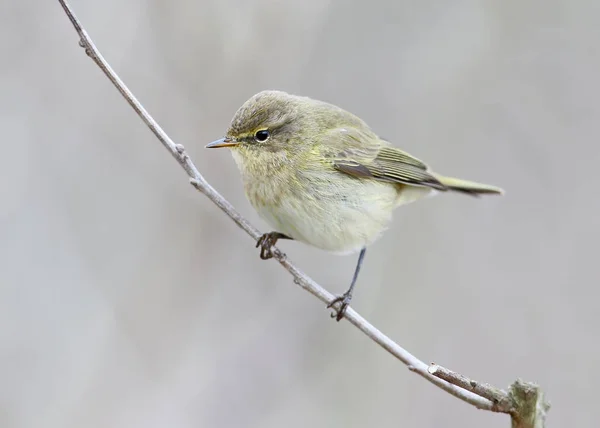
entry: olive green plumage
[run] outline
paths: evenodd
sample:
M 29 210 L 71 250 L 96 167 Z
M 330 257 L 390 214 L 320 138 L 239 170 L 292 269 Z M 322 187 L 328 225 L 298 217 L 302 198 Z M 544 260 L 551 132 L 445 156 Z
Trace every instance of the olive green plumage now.
M 276 231 L 289 237 L 332 252 L 345 253 L 357 251 L 372 243 L 386 227 L 395 208 L 437 192 L 453 191 L 474 195 L 503 193 L 498 187 L 443 176 L 432 172 L 425 163 L 377 136 L 364 121 L 352 114 L 331 104 L 278 91 L 264 91 L 255 95 L 243 104 L 235 114 L 225 138 L 207 147 L 230 147 L 234 158 L 242 174 L 246 195 L 255 209 Z

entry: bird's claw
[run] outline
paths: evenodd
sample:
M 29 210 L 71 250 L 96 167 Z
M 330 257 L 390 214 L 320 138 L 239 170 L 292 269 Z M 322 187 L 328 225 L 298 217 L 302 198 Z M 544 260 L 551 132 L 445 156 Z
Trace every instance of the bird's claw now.
M 257 240 L 256 248 L 260 247 L 260 258 L 263 260 L 267 260 L 273 257 L 272 247 L 276 244 L 278 238 L 271 233 L 265 233 Z
M 327 306 L 327 308 L 333 308 L 334 304 L 340 303 L 339 308 L 335 309 L 334 307 L 334 312 L 330 313 L 331 318 L 335 318 L 338 322 L 345 316 L 346 310 L 350 303 L 352 296 L 350 293 L 345 293 L 339 296 L 338 296 L 331 301 Z

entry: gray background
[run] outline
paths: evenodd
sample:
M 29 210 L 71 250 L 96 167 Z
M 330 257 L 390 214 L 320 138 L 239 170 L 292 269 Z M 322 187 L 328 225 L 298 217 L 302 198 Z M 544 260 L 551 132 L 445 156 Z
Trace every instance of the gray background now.
M 73 0 L 71 4 L 109 62 L 176 142 L 184 144 L 206 178 L 261 230 L 267 230 L 244 197 L 237 169 L 227 151 L 204 151 L 203 145 L 223 135 L 236 108 L 259 89 L 281 89 L 333 102 L 363 117 L 377 132 L 446 173 L 499 185 L 508 190 L 505 198 L 474 199 L 445 194 L 398 210 L 388 233 L 369 250 L 353 306 L 387 334 L 426 362 L 433 361 L 502 387 L 518 376 L 541 383 L 553 403 L 550 426 L 593 427 L 599 372 L 597 273 L 599 127 L 599 4 L 596 0 L 499 2 L 495 1 L 246 1 Z M 322 304 L 293 284 L 289 275 L 274 262 L 261 262 L 251 240 L 191 185 L 182 171 L 78 45 L 76 34 L 56 1 L 4 0 L 0 5 L 0 127 L 3 141 L 0 159 L 0 426 L 5 427 L 371 427 L 508 427 L 508 417 L 475 410 L 420 379 L 345 322 L 333 323 Z M 281 245 L 291 259 L 333 293 L 346 289 L 356 257 L 336 257 L 294 242 Z

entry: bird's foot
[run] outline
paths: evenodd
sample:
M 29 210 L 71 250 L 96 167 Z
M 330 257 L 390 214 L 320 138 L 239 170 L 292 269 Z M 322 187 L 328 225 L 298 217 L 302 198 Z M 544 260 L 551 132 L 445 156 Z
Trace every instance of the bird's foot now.
M 330 314 L 331 318 L 335 318 L 339 322 L 344 316 L 352 298 L 352 293 L 347 292 L 333 299 L 327 306 L 327 308 L 332 308 L 339 303 L 339 308 L 334 308 L 334 312 Z
M 272 259 L 273 255 L 272 248 L 280 238 L 286 237 L 285 236 L 277 232 L 270 232 L 262 235 L 257 241 L 256 248 L 260 247 L 260 258 L 264 260 Z

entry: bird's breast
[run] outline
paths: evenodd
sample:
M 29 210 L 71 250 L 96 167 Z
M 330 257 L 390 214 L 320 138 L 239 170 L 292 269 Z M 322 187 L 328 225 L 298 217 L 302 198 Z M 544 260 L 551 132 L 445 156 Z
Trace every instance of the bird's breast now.
M 385 228 L 389 221 L 397 198 L 397 187 L 373 181 L 358 180 L 333 172 L 308 173 L 304 172 L 291 175 L 275 172 L 269 175 L 254 176 L 244 176 L 244 186 L 247 197 L 260 216 L 276 231 L 283 233 L 297 240 L 331 252 L 346 253 L 357 251 L 374 241 Z

